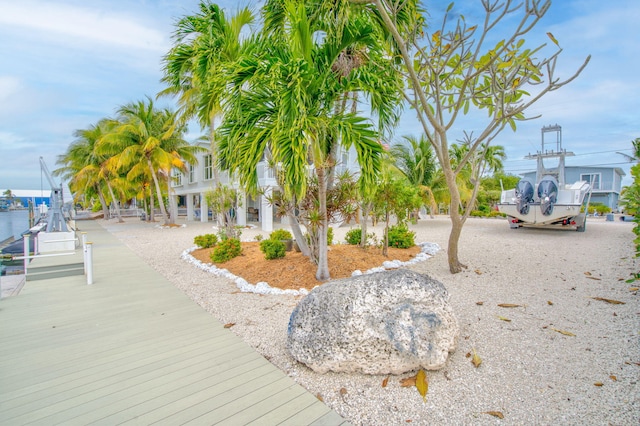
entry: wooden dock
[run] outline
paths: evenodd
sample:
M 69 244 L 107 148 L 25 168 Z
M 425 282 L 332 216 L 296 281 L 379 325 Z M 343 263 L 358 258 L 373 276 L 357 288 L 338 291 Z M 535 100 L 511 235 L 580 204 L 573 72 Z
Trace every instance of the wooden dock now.
M 77 264 L 82 261 L 82 249 L 74 255 L 36 259 L 29 266 L 48 276 L 27 282 L 19 295 L 0 300 L 0 423 L 4 425 L 40 424 L 44 425 L 65 424 L 75 425 L 98 424 L 181 424 L 334 425 L 347 424 L 340 416 L 270 363 L 186 296 L 94 221 L 85 221 L 77 223 L 93 244 L 94 284 L 86 285 L 86 276 L 77 274 Z

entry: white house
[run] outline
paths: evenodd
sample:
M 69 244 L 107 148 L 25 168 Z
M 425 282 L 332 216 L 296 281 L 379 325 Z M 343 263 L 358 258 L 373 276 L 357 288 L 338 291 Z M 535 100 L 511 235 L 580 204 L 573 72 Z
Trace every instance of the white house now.
M 215 176 L 210 149 L 206 152 L 197 154 L 198 160 L 197 165 L 188 165 L 188 172 L 184 173 L 178 170 L 173 170 L 172 195 L 178 199 L 174 205 L 181 204 L 186 207 L 187 221 L 199 220 L 205 222 L 211 220 L 205 195 L 215 187 Z M 257 166 L 259 188 L 264 195 L 259 195 L 255 199 L 242 191 L 240 206 L 236 212 L 238 225 L 245 225 L 252 222 L 259 223 L 262 230 L 268 232 L 272 232 L 274 222 L 285 222 L 286 218 L 279 219 L 275 217 L 274 210 L 267 199 L 271 191 L 280 189 L 276 181 L 274 171 L 268 166 L 266 161 L 261 161 Z M 355 149 L 346 150 L 340 148 L 336 170 L 339 174 L 347 170 L 357 175 L 360 169 L 358 165 Z M 228 172 L 218 172 L 219 183 L 239 190 L 239 185 L 236 179 L 230 179 Z M 209 148 L 208 143 L 200 143 L 200 145 Z

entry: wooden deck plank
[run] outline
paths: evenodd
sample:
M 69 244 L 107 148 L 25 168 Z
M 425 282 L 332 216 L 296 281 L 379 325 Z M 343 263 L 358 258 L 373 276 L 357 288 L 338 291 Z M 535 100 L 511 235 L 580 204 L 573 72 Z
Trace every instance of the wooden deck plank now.
M 152 423 L 156 421 L 167 424 L 184 423 L 198 418 L 210 420 L 223 419 L 236 424 L 262 419 L 263 424 L 274 424 L 283 419 L 297 418 L 299 424 L 307 424 L 332 411 L 253 350 L 170 283 L 96 223 L 82 223 L 94 244 L 94 285 L 87 286 L 85 276 L 48 277 L 26 283 L 19 296 L 0 300 L 0 410 L 2 424 L 83 424 Z M 30 266 L 34 269 L 56 271 L 82 259 L 81 255 L 35 259 Z
M 305 389 L 291 384 L 290 386 L 259 401 L 252 401 L 251 410 L 246 410 L 246 400 L 242 398 L 236 400 L 216 410 L 210 412 L 198 419 L 208 424 L 245 424 L 259 417 L 264 417 L 264 413 L 269 413 L 275 411 L 279 411 L 283 412 L 291 410 L 299 410 L 299 405 L 291 403 L 297 398 L 307 393 Z
M 190 406 L 190 410 L 183 410 L 161 420 L 156 424 L 163 425 L 186 424 L 195 420 L 215 409 L 254 392 L 261 389 L 264 395 L 268 395 L 275 391 L 280 391 L 283 387 L 291 384 L 283 374 L 279 371 L 270 371 L 263 375 L 258 377 L 249 377 L 248 380 L 240 381 L 233 380 L 218 387 L 220 392 L 212 397 L 202 400 L 198 404 Z M 198 420 L 195 424 L 202 423 Z M 246 407 L 252 407 L 251 403 Z
M 221 372 L 212 369 L 202 370 L 197 381 L 184 381 L 174 384 L 171 389 L 165 393 L 161 394 L 135 405 L 127 404 L 123 404 L 121 410 L 110 415 L 97 420 L 90 424 L 102 425 L 106 426 L 128 422 L 139 424 L 150 423 L 149 419 L 153 417 L 157 419 L 167 415 L 160 415 L 159 410 L 168 405 L 176 401 L 189 398 L 194 394 L 210 387 L 213 381 L 222 381 L 240 374 L 250 372 L 263 365 L 262 360 L 257 353 L 252 353 L 226 363 L 225 370 Z M 141 421 L 146 419 L 146 423 Z M 120 407 L 114 407 L 115 410 Z
M 99 397 L 103 394 L 108 394 L 111 389 L 120 390 L 127 386 L 146 382 L 160 375 L 165 377 L 178 372 L 177 380 L 183 375 L 188 375 L 191 370 L 197 372 L 209 367 L 217 362 L 227 362 L 237 358 L 238 354 L 234 352 L 235 346 L 228 347 L 226 352 L 205 350 L 198 355 L 194 354 L 191 358 L 175 357 L 165 358 L 158 362 L 116 369 L 106 369 L 90 375 L 71 380 L 55 381 L 39 391 L 27 393 L 22 397 L 3 402 L 6 407 L 5 414 L 8 418 L 37 410 L 43 407 L 51 408 L 56 404 L 68 404 L 73 403 L 73 398 L 85 398 L 85 394 L 92 390 L 95 397 Z M 12 406 L 17 407 L 13 410 L 8 409 Z
M 132 370 L 144 366 L 152 366 L 161 359 L 171 361 L 185 355 L 193 356 L 211 349 L 211 341 L 198 341 L 189 346 L 184 346 L 160 353 L 154 352 L 152 348 L 140 350 L 128 356 L 122 356 L 114 355 L 110 358 L 97 358 L 83 364 L 73 364 L 60 369 L 53 365 L 50 371 L 46 371 L 42 374 L 18 378 L 14 377 L 13 381 L 5 387 L 10 390 L 14 387 L 29 387 L 34 384 L 38 384 L 40 389 L 54 387 L 60 384 L 83 378 L 90 380 L 107 372 L 114 371 L 120 371 L 124 369 Z M 233 337 L 228 337 L 224 340 L 216 340 L 217 343 L 225 342 L 225 346 L 234 341 Z M 9 398 L 3 391 L 2 397 Z M 32 387 L 29 391 L 35 391 Z
M 206 383 L 204 387 L 197 387 L 196 391 L 184 397 L 176 396 L 174 400 L 165 405 L 138 417 L 135 422 L 127 422 L 124 424 L 181 424 L 203 414 L 207 411 L 205 406 L 204 409 L 200 404 L 211 400 L 219 395 L 224 395 L 229 392 L 238 387 L 239 383 L 257 381 L 260 383 L 269 383 L 278 377 L 278 372 L 266 367 L 265 365 L 261 365 L 250 370 L 245 370 L 237 371 L 235 375 L 223 375 L 213 378 L 210 383 Z
M 334 411 L 329 411 L 321 417 L 310 424 L 310 426 L 322 426 L 351 425 L 347 422 L 340 416 Z
M 279 425 L 286 426 L 290 426 L 309 425 L 325 416 L 330 410 L 323 404 L 313 404 L 305 409 L 304 411 L 300 411 L 296 413 L 292 413 L 287 419 L 279 423 Z
M 292 412 L 296 413 L 304 410 L 318 402 L 317 398 L 312 395 L 308 392 L 304 392 L 287 402 L 288 410 L 282 410 L 277 407 L 259 417 L 254 418 L 246 422 L 246 424 L 255 426 L 280 424 L 292 416 Z

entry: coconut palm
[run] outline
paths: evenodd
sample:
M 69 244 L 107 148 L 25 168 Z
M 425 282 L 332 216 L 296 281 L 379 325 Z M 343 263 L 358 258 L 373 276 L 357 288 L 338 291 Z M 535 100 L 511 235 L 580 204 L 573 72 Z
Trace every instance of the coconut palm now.
M 83 195 L 88 196 L 97 195 L 102 206 L 105 220 L 109 218 L 108 203 L 104 193 L 105 189 L 110 192 L 111 200 L 118 206 L 113 191 L 108 180 L 109 176 L 106 165 L 108 156 L 99 152 L 97 148 L 97 143 L 107 132 L 108 120 L 102 120 L 95 125 L 90 126 L 86 129 L 79 129 L 74 132 L 75 139 L 68 147 L 66 153 L 58 157 L 57 164 L 63 166 L 53 171 L 54 176 L 60 176 L 69 181 L 70 188 L 76 197 Z
M 429 208 L 431 216 L 437 211 L 437 205 L 440 200 L 436 200 L 433 190 L 433 186 L 437 176 L 437 161 L 432 146 L 424 136 L 417 138 L 413 136 L 403 136 L 406 143 L 395 144 L 391 149 L 391 153 L 395 160 L 395 165 L 405 176 L 410 183 L 419 188 L 424 202 Z
M 241 38 L 242 31 L 256 19 L 248 8 L 241 9 L 228 20 L 221 7 L 208 1 L 200 1 L 199 12 L 194 15 L 185 16 L 178 21 L 173 35 L 174 45 L 163 59 L 163 68 L 164 76 L 162 80 L 168 87 L 158 95 L 177 95 L 179 107 L 178 114 L 181 120 L 185 121 L 195 117 L 203 129 L 209 127 L 212 152 L 214 160 L 214 182 L 219 183 L 217 164 L 217 149 L 215 141 L 215 120 L 222 113 L 221 99 L 227 85 L 226 68 L 240 57 L 243 44 Z
M 281 172 L 285 198 L 300 200 L 304 198 L 310 179 L 310 172 L 315 174 L 318 184 L 318 210 L 316 216 L 319 246 L 317 280 L 329 279 L 327 252 L 327 198 L 328 178 L 335 164 L 330 155 L 335 144 L 355 148 L 361 168 L 360 189 L 365 190 L 374 186 L 374 179 L 380 168 L 381 145 L 378 141 L 378 132 L 371 122 L 355 114 L 335 107 L 347 92 L 375 93 L 370 102 L 377 112 L 382 126 L 395 122 L 394 102 L 398 101 L 396 79 L 391 71 L 384 73 L 386 61 L 379 57 L 375 29 L 366 15 L 355 16 L 340 36 L 332 37 L 330 32 L 325 32 L 325 37 L 317 37 L 316 31 L 332 22 L 317 22 L 310 19 L 303 1 L 282 0 L 283 14 L 278 31 L 267 31 L 256 40 L 252 50 L 238 64 L 231 84 L 223 123 L 220 129 L 221 139 L 220 148 L 221 162 L 238 175 L 241 184 L 250 191 L 257 188 L 256 164 L 268 153 Z M 335 66 L 344 51 L 363 45 L 369 46 L 367 64 L 346 75 Z
M 198 146 L 188 144 L 182 137 L 187 127 L 179 124 L 176 117 L 176 113 L 167 109 L 156 109 L 151 98 L 146 101 L 139 101 L 122 106 L 118 111 L 118 124 L 113 131 L 103 136 L 99 143 L 100 152 L 107 153 L 119 152 L 110 159 L 111 169 L 122 170 L 127 170 L 127 178 L 132 180 L 148 174 L 153 181 L 164 224 L 169 225 L 175 222 L 175 217 L 169 217 L 166 210 L 163 199 L 163 186 L 170 188 L 170 173 L 172 168 L 186 170 L 186 163 L 196 164 L 197 160 L 195 154 L 205 149 Z M 159 177 L 163 177 L 162 184 Z

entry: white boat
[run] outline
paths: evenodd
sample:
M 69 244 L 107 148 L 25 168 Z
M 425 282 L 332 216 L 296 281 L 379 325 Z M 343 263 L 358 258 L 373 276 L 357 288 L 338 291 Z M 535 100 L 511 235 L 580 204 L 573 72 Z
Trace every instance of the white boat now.
M 537 159 L 537 168 L 535 182 L 526 178 L 521 179 L 517 184 L 516 188 L 502 191 L 498 209 L 507 215 L 508 223 L 511 228 L 517 228 L 525 226 L 544 227 L 569 227 L 583 233 L 586 228 L 586 215 L 591 195 L 591 185 L 585 181 L 565 183 L 565 156 L 571 156 L 575 154 L 562 149 L 561 138 L 561 127 L 556 125 L 542 128 L 542 150 L 533 155 L 529 155 L 524 159 Z M 549 132 L 556 132 L 557 136 L 555 149 L 545 150 L 545 140 L 544 135 Z M 557 158 L 557 167 L 545 168 L 544 161 Z

